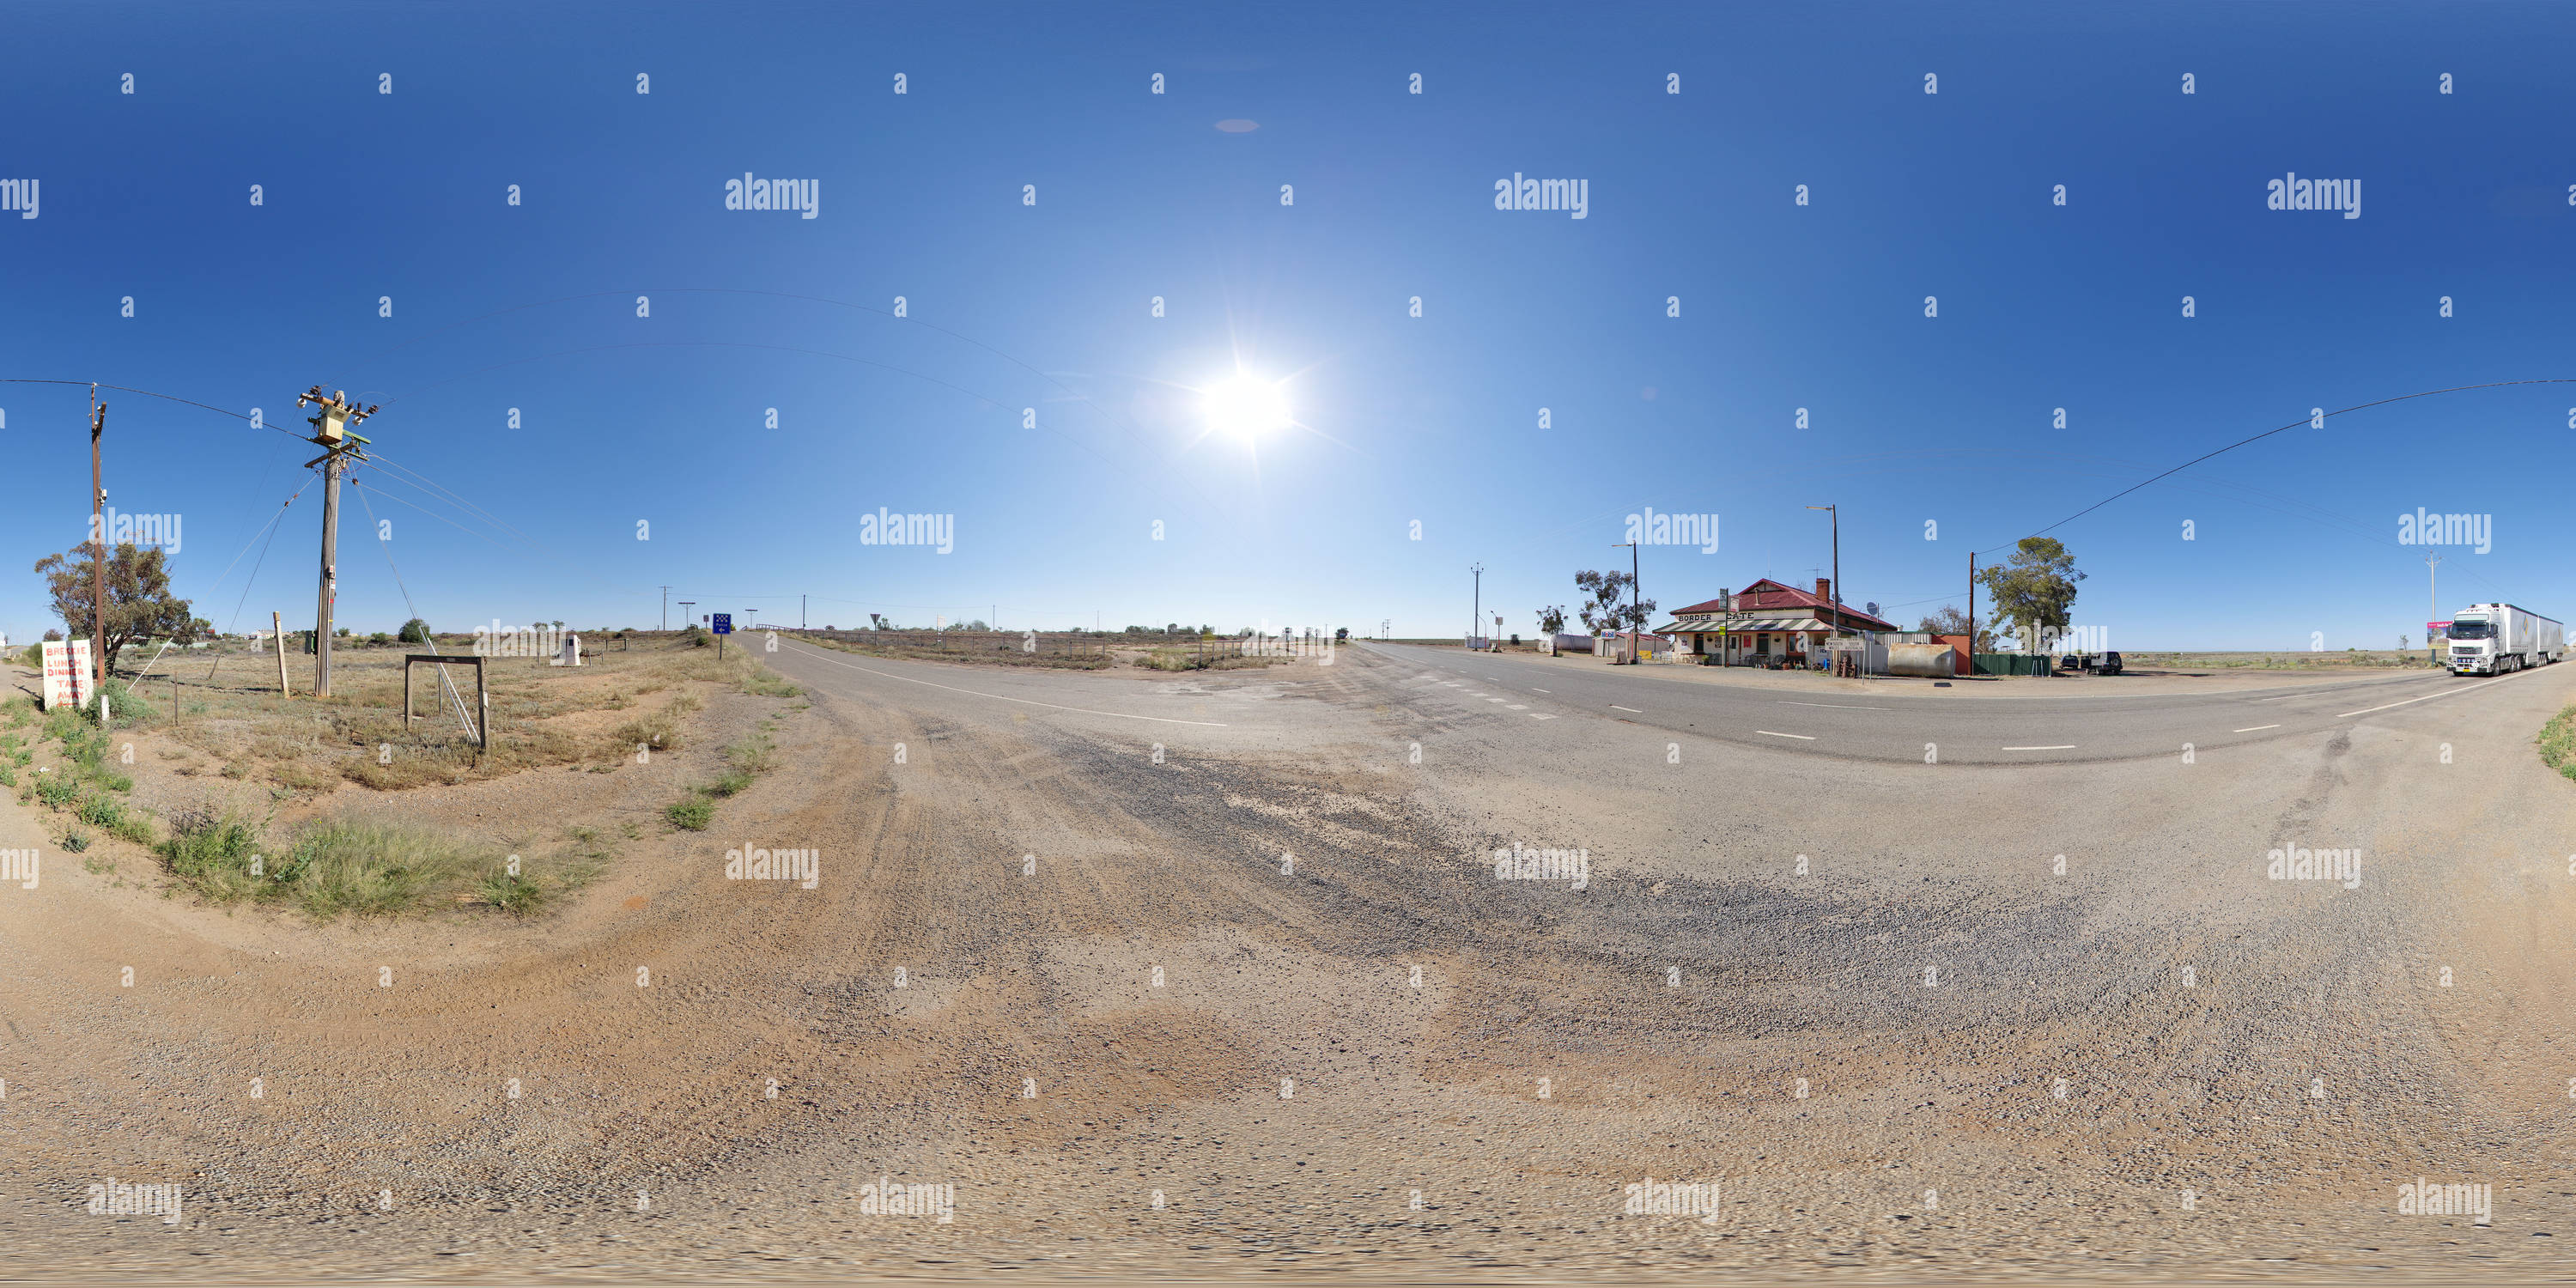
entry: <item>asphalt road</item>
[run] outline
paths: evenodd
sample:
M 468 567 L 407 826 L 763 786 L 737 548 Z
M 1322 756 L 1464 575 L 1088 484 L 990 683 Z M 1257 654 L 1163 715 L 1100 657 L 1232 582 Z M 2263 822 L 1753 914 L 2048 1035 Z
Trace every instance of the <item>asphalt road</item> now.
M 1973 764 L 2113 761 L 2177 755 L 2187 743 L 2197 751 L 2302 736 L 2405 713 L 2455 694 L 2535 675 L 2528 673 L 2491 679 L 2422 673 L 2356 681 L 2194 694 L 2163 692 L 2120 694 L 2091 691 L 2101 680 L 2069 681 L 2089 690 L 2078 694 L 2007 699 L 1897 692 L 1859 694 L 1820 686 L 1812 696 L 1782 689 L 1659 679 L 1649 669 L 1606 666 L 1591 658 L 1476 657 L 1454 649 L 1368 643 L 1359 646 L 1421 670 L 1404 685 L 1426 702 L 1451 704 L 1533 722 L 1582 714 L 1733 742 L 1849 759 Z

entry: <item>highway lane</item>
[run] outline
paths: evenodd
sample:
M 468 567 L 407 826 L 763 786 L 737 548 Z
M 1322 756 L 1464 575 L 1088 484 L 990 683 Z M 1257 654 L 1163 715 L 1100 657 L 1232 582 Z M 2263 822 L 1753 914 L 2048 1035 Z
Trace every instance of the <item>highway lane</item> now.
M 2489 679 L 2426 673 L 2212 693 L 2101 692 L 2117 680 L 2066 680 L 2073 694 L 2003 697 L 1817 686 L 1814 691 L 1657 677 L 1651 668 L 1611 667 L 1588 657 L 1553 658 L 1466 654 L 1456 649 L 1371 643 L 1359 646 L 1412 673 L 1398 683 L 1427 702 L 1448 702 L 1539 723 L 1584 714 L 1744 744 L 1780 747 L 1822 756 L 1890 761 L 1986 764 L 2109 761 L 2180 755 L 2187 743 L 2196 753 L 2273 739 L 2299 737 L 2367 721 L 2413 716 L 2481 687 L 2547 675 L 2549 670 Z

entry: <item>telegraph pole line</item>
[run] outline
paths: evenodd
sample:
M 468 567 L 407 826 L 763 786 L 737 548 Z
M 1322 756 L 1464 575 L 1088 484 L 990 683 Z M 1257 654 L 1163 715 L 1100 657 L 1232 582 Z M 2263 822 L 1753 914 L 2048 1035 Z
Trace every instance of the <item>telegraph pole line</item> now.
M 315 697 L 330 697 L 333 610 L 336 593 L 336 526 L 339 485 L 345 459 L 366 460 L 362 448 L 369 440 L 348 431 L 350 427 L 365 420 L 378 409 L 372 406 L 361 409 L 346 401 L 344 390 L 325 397 L 317 384 L 296 400 L 299 408 L 311 403 L 321 410 L 306 419 L 317 430 L 311 441 L 326 448 L 325 455 L 307 463 L 307 468 L 319 463 L 325 470 L 323 525 L 317 597 L 316 664 Z
M 661 625 L 662 631 L 667 632 L 667 623 L 669 602 L 668 592 L 671 587 L 666 585 L 659 588 L 662 594 Z
M 106 407 L 96 399 L 97 385 L 91 387 L 92 419 L 94 571 L 93 602 L 93 652 L 94 676 L 92 691 L 100 695 L 101 723 L 105 725 L 107 708 L 104 696 L 107 670 L 104 630 L 104 573 L 107 556 L 106 534 L 102 510 L 105 496 L 101 448 Z

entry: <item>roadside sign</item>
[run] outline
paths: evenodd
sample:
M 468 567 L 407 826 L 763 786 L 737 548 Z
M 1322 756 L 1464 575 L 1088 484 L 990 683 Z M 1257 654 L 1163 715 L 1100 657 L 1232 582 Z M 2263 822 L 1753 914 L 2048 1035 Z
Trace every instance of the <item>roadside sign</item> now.
M 712 632 L 719 635 L 731 634 L 733 630 L 731 615 L 727 613 L 713 613 L 712 618 Z
M 90 693 L 92 673 L 90 643 L 85 639 L 67 641 L 46 641 L 42 643 L 44 705 L 48 711 L 63 706 L 78 708 L 86 702 Z

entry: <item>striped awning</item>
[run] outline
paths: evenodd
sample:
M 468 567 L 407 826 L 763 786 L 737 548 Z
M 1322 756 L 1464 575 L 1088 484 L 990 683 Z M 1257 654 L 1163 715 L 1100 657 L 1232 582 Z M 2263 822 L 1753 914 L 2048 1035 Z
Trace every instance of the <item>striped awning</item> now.
M 1811 617 L 1805 618 L 1779 617 L 1753 618 L 1745 617 L 1726 622 L 1723 629 L 1730 633 L 1784 632 L 1816 632 L 1831 630 L 1825 622 Z M 1721 629 L 1719 618 L 1694 615 L 1670 624 L 1654 633 L 1665 634 L 1702 632 L 1715 633 Z

